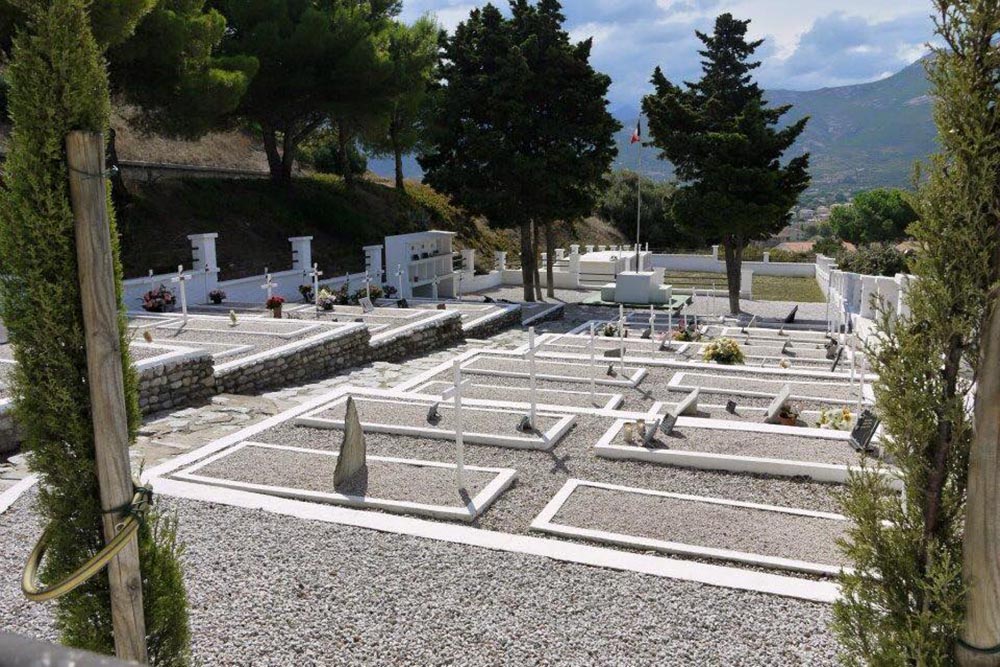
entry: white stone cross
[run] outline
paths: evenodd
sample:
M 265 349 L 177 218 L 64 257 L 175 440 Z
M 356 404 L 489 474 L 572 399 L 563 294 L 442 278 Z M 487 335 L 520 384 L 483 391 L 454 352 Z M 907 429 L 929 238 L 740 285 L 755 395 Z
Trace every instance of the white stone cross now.
M 365 279 L 366 297 L 370 300 L 371 298 L 371 277 L 370 273 L 366 270 L 364 281 Z
M 529 421 L 532 428 L 535 427 L 537 404 L 537 393 L 536 389 L 537 385 L 536 376 L 536 350 L 535 331 L 534 327 L 529 327 L 528 334 L 528 349 L 526 354 L 529 362 L 529 372 L 530 402 Z
M 596 360 L 595 337 L 596 339 L 595 324 L 591 321 L 590 328 L 589 350 L 590 354 L 590 381 L 591 401 L 592 405 L 596 403 L 596 373 L 597 371 Z
M 672 319 L 673 313 L 673 309 L 671 306 L 668 312 L 668 325 L 666 337 L 666 349 L 671 351 L 672 347 L 673 334 L 674 336 Z
M 441 393 L 444 400 L 454 399 L 454 410 L 456 453 L 456 484 L 460 493 L 465 488 L 464 475 L 464 431 L 462 405 L 462 394 L 472 383 L 472 378 L 462 381 L 461 363 L 458 359 L 453 362 L 453 386 Z
M 185 275 L 183 269 L 183 265 L 178 265 L 177 276 L 171 279 L 171 283 L 177 283 L 179 289 L 182 313 L 185 324 L 188 318 L 187 306 L 186 289 L 185 283 L 193 278 L 191 275 Z
M 857 352 L 856 337 L 852 336 L 851 343 L 851 358 L 850 381 L 850 385 L 853 386 L 855 378 L 858 357 L 857 356 Z
M 626 319 L 623 305 L 620 305 L 619 318 L 619 326 L 620 366 L 620 373 L 623 378 L 625 374 L 625 333 Z
M 261 285 L 261 289 L 266 289 L 267 299 L 269 300 L 273 297 L 273 288 L 280 286 L 272 280 L 272 274 L 266 272 L 265 279 L 265 284 Z
M 397 264 L 397 270 L 395 274 L 396 275 L 399 288 L 398 298 L 403 298 L 404 294 L 403 287 L 403 277 L 405 276 L 405 272 L 403 269 L 401 264 Z
M 311 272 L 307 273 L 306 276 L 312 278 L 313 294 L 315 307 L 319 309 L 319 278 L 325 273 L 318 270 L 318 263 L 314 263 Z
M 151 269 L 148 270 L 149 288 L 150 292 L 154 290 L 155 288 L 154 271 Z
M 860 361 L 859 374 L 857 410 L 859 417 L 863 409 L 864 393 L 867 358 L 863 355 Z
M 652 348 L 652 352 L 655 354 L 657 350 L 657 346 L 655 332 L 655 314 L 653 305 L 651 303 L 650 308 L 649 324 L 650 330 L 650 339 Z

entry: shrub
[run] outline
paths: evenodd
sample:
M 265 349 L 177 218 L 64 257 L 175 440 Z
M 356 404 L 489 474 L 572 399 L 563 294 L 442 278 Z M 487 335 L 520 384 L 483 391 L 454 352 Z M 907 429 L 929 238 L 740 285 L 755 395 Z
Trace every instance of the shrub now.
M 267 299 L 266 304 L 266 308 L 270 310 L 274 310 L 281 307 L 284 304 L 285 300 L 283 297 L 275 295 Z
M 107 132 L 110 109 L 107 76 L 90 27 L 86 0 L 61 0 L 57 2 L 23 3 L 31 14 L 29 28 L 16 36 L 12 62 L 8 65 L 10 114 L 14 125 L 8 149 L 0 208 L 0 252 L 4 269 L 0 287 L 0 302 L 16 360 L 10 390 L 31 468 L 41 479 L 36 508 L 50 530 L 49 550 L 40 574 L 44 583 L 62 579 L 103 548 L 102 512 L 94 458 L 94 440 L 74 231 L 64 141 L 69 130 Z M 173 667 L 187 664 L 189 634 L 186 599 L 173 520 L 153 512 L 140 528 L 138 539 L 150 664 Z M 108 654 L 114 650 L 108 577 L 104 571 L 56 602 L 55 621 L 62 644 Z M 129 440 L 133 442 L 140 419 L 137 375 L 130 360 L 117 229 L 111 209 L 111 238 L 119 320 L 119 336 Z
M 314 298 L 312 285 L 306 284 L 298 286 L 298 290 L 303 299 L 304 303 L 312 303 Z
M 703 352 L 703 359 L 708 362 L 714 362 L 720 364 L 743 364 L 745 360 L 744 355 L 736 340 L 728 338 L 722 338 L 712 341 L 707 344 Z
M 897 249 L 890 245 L 876 243 L 861 247 L 855 252 L 842 252 L 838 257 L 837 262 L 840 269 L 847 272 L 877 276 L 894 276 L 898 273 L 904 273 L 908 270 L 906 257 Z

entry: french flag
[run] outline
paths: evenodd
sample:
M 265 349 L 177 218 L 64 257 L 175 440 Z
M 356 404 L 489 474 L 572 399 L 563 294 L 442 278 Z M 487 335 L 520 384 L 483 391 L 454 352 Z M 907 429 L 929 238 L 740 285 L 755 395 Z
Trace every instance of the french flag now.
M 637 124 L 630 141 L 630 144 L 634 144 L 641 141 L 641 119 Z

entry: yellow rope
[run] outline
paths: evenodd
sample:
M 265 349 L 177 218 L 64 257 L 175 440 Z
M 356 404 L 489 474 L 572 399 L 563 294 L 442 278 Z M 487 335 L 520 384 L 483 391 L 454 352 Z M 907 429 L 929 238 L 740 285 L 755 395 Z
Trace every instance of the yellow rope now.
M 79 568 L 61 581 L 50 586 L 45 586 L 38 581 L 38 570 L 48 546 L 51 528 L 47 528 L 39 540 L 29 557 L 22 576 L 22 591 L 29 600 L 39 602 L 55 599 L 64 596 L 88 581 L 109 563 L 129 542 L 139 529 L 141 514 L 131 513 L 119 527 L 117 534 L 101 551 Z M 144 488 L 135 494 L 132 507 L 144 508 L 148 501 L 147 492 Z

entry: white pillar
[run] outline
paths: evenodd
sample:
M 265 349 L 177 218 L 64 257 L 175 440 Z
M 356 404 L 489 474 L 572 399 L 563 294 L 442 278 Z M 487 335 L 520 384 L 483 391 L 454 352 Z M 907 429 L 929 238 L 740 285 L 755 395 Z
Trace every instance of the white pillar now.
M 571 248 L 568 267 L 570 285 L 574 287 L 579 287 L 580 259 L 580 246 L 577 244 L 573 244 Z
M 589 254 L 594 252 L 595 245 L 585 245 L 585 252 Z
M 719 258 L 719 250 L 720 246 L 718 245 L 713 245 L 712 248 L 712 254 L 713 260 L 718 260 Z
M 763 262 L 765 263 L 769 263 L 770 261 L 770 253 L 771 252 L 767 251 L 763 253 Z
M 383 267 L 383 245 L 371 245 L 363 248 L 365 256 L 365 272 L 369 275 L 371 280 L 381 282 L 384 270 Z
M 301 271 L 305 273 L 312 269 L 313 260 L 312 262 L 311 246 L 312 236 L 305 236 L 301 237 L 289 237 L 292 249 L 292 269 Z
M 558 249 L 555 249 L 555 260 L 558 261 L 565 259 L 565 249 L 560 248 L 556 248 Z
M 498 271 L 502 271 L 506 270 L 507 255 L 507 251 L 494 251 L 495 263 L 495 269 Z
M 193 262 L 192 267 L 194 272 L 201 272 L 205 275 L 203 300 L 206 304 L 209 300 L 208 294 L 218 288 L 218 280 L 219 270 L 217 259 L 216 241 L 218 233 L 189 234 L 187 237 L 191 244 Z
M 463 270 L 470 273 L 474 273 L 475 269 L 475 249 L 471 248 L 466 248 L 462 250 L 461 249 L 462 265 Z

